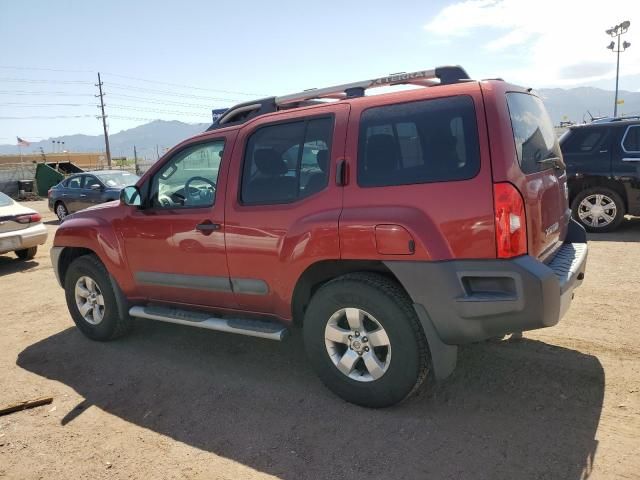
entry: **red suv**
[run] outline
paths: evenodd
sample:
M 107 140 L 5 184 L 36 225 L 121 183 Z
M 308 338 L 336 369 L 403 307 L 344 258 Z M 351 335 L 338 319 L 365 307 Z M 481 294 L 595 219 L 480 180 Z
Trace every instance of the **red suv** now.
M 583 280 L 588 249 L 584 229 L 570 218 L 564 161 L 542 101 L 529 90 L 497 80 L 471 81 L 460 66 L 433 69 L 242 103 L 223 113 L 207 131 L 174 147 L 132 187 L 123 190 L 121 199 L 70 215 L 58 229 L 50 256 L 75 324 L 88 338 L 107 341 L 128 332 L 134 317 L 280 340 L 293 324 L 301 325 L 309 361 L 329 389 L 350 402 L 373 407 L 389 406 L 411 395 L 432 371 L 434 379 L 446 378 L 456 366 L 457 345 L 556 324 L 568 309 L 574 290 Z M 425 87 L 365 97 L 368 88 L 405 83 Z

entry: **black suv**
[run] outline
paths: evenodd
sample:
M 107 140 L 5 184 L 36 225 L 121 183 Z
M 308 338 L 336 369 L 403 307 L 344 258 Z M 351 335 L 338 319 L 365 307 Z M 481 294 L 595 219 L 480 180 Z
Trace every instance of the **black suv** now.
M 589 232 L 604 232 L 613 230 L 619 226 L 626 214 L 640 216 L 640 117 L 625 117 L 605 120 L 583 125 L 573 126 L 559 139 L 568 174 L 569 198 L 574 218 L 580 222 Z

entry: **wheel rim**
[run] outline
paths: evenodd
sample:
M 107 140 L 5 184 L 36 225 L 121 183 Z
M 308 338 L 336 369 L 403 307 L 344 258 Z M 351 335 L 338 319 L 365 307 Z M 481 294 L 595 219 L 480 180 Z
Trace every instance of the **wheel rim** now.
M 102 322 L 105 313 L 104 298 L 102 293 L 97 283 L 91 278 L 87 276 L 83 276 L 77 279 L 75 287 L 75 298 L 78 311 L 86 322 L 92 325 L 97 325 Z
M 601 228 L 610 225 L 615 219 L 617 212 L 617 207 L 613 199 L 603 194 L 595 194 L 585 197 L 580 203 L 578 209 L 578 215 L 580 220 L 586 225 L 596 228 Z
M 353 380 L 364 382 L 369 382 L 377 380 L 385 374 L 389 367 L 391 358 L 391 347 L 389 338 L 384 328 L 372 315 L 365 311 L 357 308 L 343 308 L 334 313 L 329 319 L 325 328 L 325 344 L 328 355 L 338 370 L 343 374 Z
M 66 216 L 66 209 L 63 204 L 59 204 L 56 208 L 56 212 L 59 219 L 64 219 Z

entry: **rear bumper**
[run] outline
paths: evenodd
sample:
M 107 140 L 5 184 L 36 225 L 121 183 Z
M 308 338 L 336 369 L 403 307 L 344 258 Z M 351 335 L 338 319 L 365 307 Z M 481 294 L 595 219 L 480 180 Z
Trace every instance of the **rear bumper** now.
M 33 226 L 20 230 L 0 233 L 0 242 L 0 254 L 29 248 L 40 245 L 45 243 L 47 238 L 47 230 L 44 224 L 40 223 Z M 1 246 L 2 245 L 12 245 L 9 248 Z
M 583 282 L 588 250 L 585 236 L 572 225 L 573 233 L 569 235 L 571 243 L 564 243 L 549 263 L 545 264 L 528 255 L 506 260 L 471 260 L 432 262 L 385 262 L 404 286 L 414 302 L 416 310 L 422 321 L 431 321 L 443 343 L 451 345 L 463 344 L 515 332 L 531 330 L 555 325 L 566 313 L 571 303 L 575 289 Z

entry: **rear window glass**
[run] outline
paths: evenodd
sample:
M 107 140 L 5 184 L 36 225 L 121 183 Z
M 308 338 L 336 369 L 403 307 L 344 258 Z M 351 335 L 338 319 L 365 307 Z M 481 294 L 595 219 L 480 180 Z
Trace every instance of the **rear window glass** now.
M 479 144 L 473 100 L 467 95 L 370 108 L 361 115 L 358 160 L 358 185 L 365 187 L 387 186 L 470 179 L 475 175 L 479 168 Z
M 554 163 L 545 160 L 561 159 L 559 145 L 549 116 L 541 100 L 537 97 L 524 93 L 511 92 L 506 94 L 516 148 L 517 156 L 521 169 L 525 174 L 538 172 L 553 167 Z

